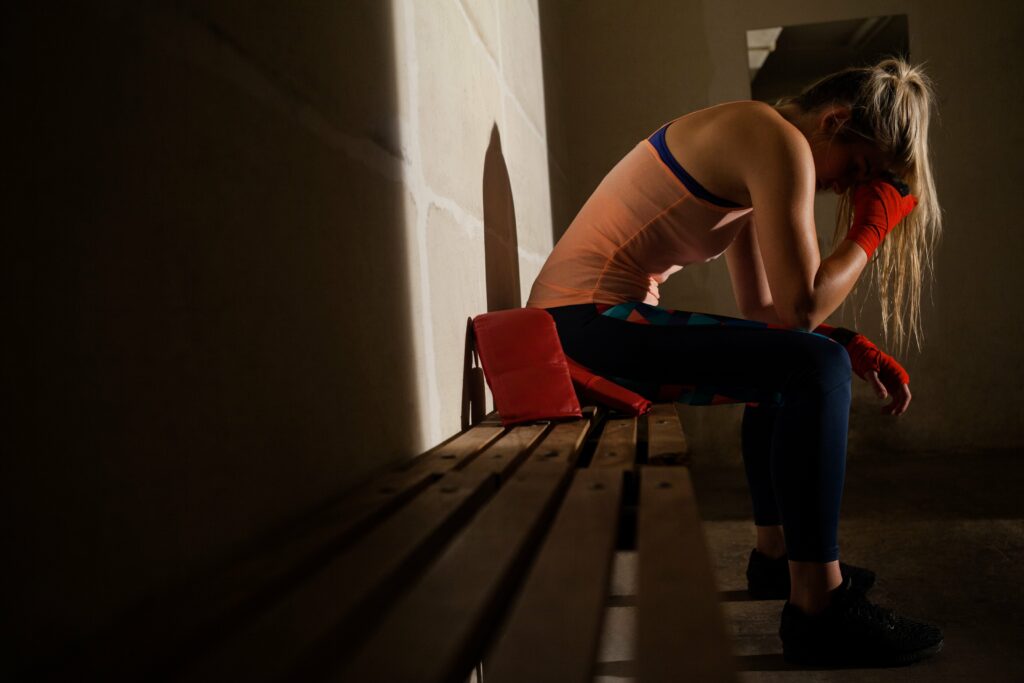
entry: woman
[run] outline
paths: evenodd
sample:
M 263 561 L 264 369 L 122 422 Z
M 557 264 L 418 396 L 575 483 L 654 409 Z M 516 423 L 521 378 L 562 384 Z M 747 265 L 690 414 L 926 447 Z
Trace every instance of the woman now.
M 837 525 L 843 484 L 851 387 L 851 355 L 859 362 L 865 349 L 887 362 L 858 370 L 890 404 L 882 411 L 899 416 L 910 404 L 909 378 L 891 358 L 874 352 L 861 336 L 822 324 L 846 298 L 873 256 L 887 335 L 891 325 L 897 343 L 921 339 L 919 305 L 923 266 L 929 266 L 941 222 L 926 144 L 933 93 L 925 73 L 900 59 L 888 59 L 872 67 L 846 69 L 773 106 L 752 101 L 732 102 L 697 111 L 670 122 L 635 147 L 605 177 L 556 246 L 533 285 L 528 306 L 549 310 L 568 357 L 651 398 L 699 404 L 747 401 L 742 426 L 743 455 L 753 501 L 757 540 L 747 571 L 751 594 L 785 599 L 780 632 L 787 660 L 839 666 L 904 664 L 936 653 L 943 643 L 940 630 L 872 605 L 864 595 L 875 579 L 871 571 L 838 563 Z M 658 308 L 658 284 L 685 265 L 715 259 L 724 252 L 742 319 Z M 813 195 L 822 189 L 842 194 L 837 235 L 845 236 L 826 259 L 820 256 L 813 217 Z

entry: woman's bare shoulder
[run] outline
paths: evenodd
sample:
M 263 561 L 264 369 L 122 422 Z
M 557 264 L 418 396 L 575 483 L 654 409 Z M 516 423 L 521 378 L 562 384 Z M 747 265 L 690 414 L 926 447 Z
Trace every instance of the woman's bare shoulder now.
M 691 144 L 696 140 L 717 140 L 716 147 L 735 147 L 737 151 L 744 149 L 789 148 L 794 151 L 801 148 L 809 148 L 803 134 L 773 107 L 767 103 L 751 100 L 742 100 L 723 103 L 692 112 L 675 121 L 668 132 L 670 139 Z
M 800 130 L 786 119 L 771 105 L 758 101 L 738 101 L 726 103 L 710 108 L 719 110 L 715 120 L 724 133 L 727 130 L 733 132 L 740 138 L 771 138 L 790 143 L 806 142 Z
M 684 159 L 686 169 L 713 193 L 744 205 L 750 205 L 748 179 L 752 173 L 790 174 L 797 168 L 813 165 L 810 148 L 802 133 L 769 104 L 756 101 L 737 101 L 724 103 L 696 111 L 674 122 L 667 132 L 667 143 L 673 154 Z

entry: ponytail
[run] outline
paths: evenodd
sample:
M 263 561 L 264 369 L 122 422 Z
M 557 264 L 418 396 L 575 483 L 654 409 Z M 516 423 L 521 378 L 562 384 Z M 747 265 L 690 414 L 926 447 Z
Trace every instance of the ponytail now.
M 935 98 L 932 82 L 920 66 L 913 66 L 900 57 L 886 59 L 873 66 L 849 68 L 825 77 L 810 86 L 797 96 L 784 98 L 776 106 L 793 102 L 804 111 L 813 111 L 823 106 L 845 105 L 851 108 L 851 117 L 839 132 L 840 138 L 869 140 L 889 158 L 892 171 L 903 180 L 918 199 L 918 206 L 889 235 L 869 265 L 869 279 L 876 286 L 881 306 L 883 336 L 901 353 L 912 339 L 919 351 L 922 347 L 921 296 L 926 273 L 931 284 L 934 278 L 934 255 L 941 237 L 942 220 L 932 172 L 928 142 L 929 121 Z M 840 197 L 834 240 L 836 246 L 845 236 L 852 221 L 852 192 L 852 187 Z

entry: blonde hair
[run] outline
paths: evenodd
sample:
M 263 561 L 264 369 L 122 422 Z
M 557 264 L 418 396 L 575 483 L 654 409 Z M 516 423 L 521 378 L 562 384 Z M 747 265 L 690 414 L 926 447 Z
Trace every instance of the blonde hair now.
M 934 255 L 941 237 L 942 220 L 931 166 L 928 143 L 929 121 L 935 98 L 932 82 L 920 66 L 915 66 L 898 57 L 891 57 L 873 66 L 849 68 L 825 77 L 809 86 L 799 95 L 781 100 L 779 104 L 792 102 L 808 113 L 822 106 L 841 104 L 851 107 L 851 117 L 839 132 L 841 138 L 861 137 L 872 142 L 891 160 L 892 171 L 902 179 L 918 199 L 918 205 L 887 237 L 869 264 L 870 280 L 877 290 L 881 306 L 883 334 L 887 343 L 893 340 L 896 352 L 902 352 L 912 338 L 920 352 L 924 336 L 921 323 L 921 296 L 925 273 L 929 275 L 929 285 L 934 281 Z M 840 197 L 833 241 L 835 246 L 845 238 L 853 219 L 852 188 Z

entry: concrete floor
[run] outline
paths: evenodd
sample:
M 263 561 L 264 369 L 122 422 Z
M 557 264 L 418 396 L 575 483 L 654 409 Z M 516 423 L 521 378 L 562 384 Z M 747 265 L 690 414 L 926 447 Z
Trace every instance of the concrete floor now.
M 876 570 L 879 579 L 871 594 L 873 601 L 942 627 L 945 634 L 944 650 L 937 657 L 909 667 L 887 670 L 793 671 L 783 662 L 777 632 L 781 602 L 746 600 L 744 566 L 753 538 L 745 480 L 739 463 L 694 468 L 695 482 L 727 614 L 735 634 L 736 653 L 746 681 L 1024 681 L 1024 528 L 1024 454 L 1004 452 L 850 458 L 839 536 L 844 560 Z
M 843 560 L 876 570 L 879 580 L 870 594 L 874 602 L 942 627 L 945 635 L 944 651 L 930 660 L 902 668 L 875 670 L 815 670 L 791 668 L 782 658 L 777 632 L 782 601 L 752 601 L 745 596 L 745 564 L 754 539 L 745 480 L 740 463 L 708 463 L 698 460 L 693 475 L 727 619 L 734 634 L 735 652 L 743 683 L 770 681 L 869 681 L 909 683 L 915 681 L 1024 681 L 1024 571 L 1024 453 L 900 454 L 853 459 L 849 462 L 840 533 Z M 608 609 L 597 682 L 624 683 L 632 679 L 632 607 L 626 604 Z M 634 558 L 627 553 L 617 558 L 616 579 L 628 594 Z

